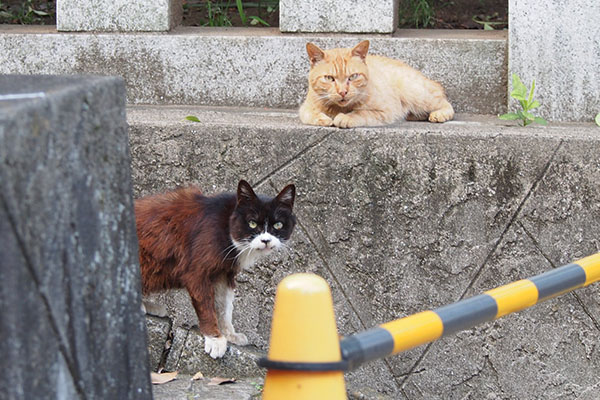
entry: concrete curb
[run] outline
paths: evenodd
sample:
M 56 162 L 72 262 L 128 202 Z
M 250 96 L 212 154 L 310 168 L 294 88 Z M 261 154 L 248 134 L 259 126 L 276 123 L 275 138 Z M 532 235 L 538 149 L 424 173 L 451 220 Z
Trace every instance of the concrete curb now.
M 507 41 L 505 32 L 418 31 L 402 30 L 392 35 L 353 35 L 283 34 L 272 28 L 204 28 L 180 27 L 168 33 L 57 33 L 53 27 L 26 27 L 5 25 L 0 27 L 0 73 L 47 74 L 97 74 L 122 76 L 127 83 L 128 102 L 132 104 L 195 104 L 204 105 L 293 108 L 299 105 L 306 93 L 309 64 L 305 50 L 306 41 L 312 41 L 325 48 L 354 46 L 361 39 L 371 39 L 371 53 L 402 59 L 444 85 L 450 100 L 457 112 L 496 114 L 505 112 L 507 101 Z

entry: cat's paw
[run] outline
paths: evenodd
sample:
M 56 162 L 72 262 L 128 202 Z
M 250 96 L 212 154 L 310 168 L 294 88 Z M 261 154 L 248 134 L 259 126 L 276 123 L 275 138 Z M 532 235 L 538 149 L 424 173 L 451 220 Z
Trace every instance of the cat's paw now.
M 428 119 L 430 122 L 439 123 L 445 122 L 449 120 L 453 119 L 454 114 L 453 110 L 441 109 L 442 110 L 438 110 L 431 112 Z
M 227 339 L 223 336 L 214 337 L 210 336 L 204 336 L 205 342 L 204 350 L 214 359 L 221 358 L 225 353 L 227 349 Z
M 315 125 L 328 127 L 333 125 L 334 123 L 332 119 L 324 113 L 320 113 L 312 122 L 312 124 Z
M 225 334 L 226 339 L 230 342 L 237 345 L 242 346 L 244 346 L 248 344 L 248 340 L 245 334 L 241 333 L 231 333 L 229 334 Z
M 333 121 L 333 125 L 338 127 L 341 128 L 350 128 L 358 126 L 358 125 L 354 119 L 348 114 L 341 113 L 337 115 L 336 116 Z

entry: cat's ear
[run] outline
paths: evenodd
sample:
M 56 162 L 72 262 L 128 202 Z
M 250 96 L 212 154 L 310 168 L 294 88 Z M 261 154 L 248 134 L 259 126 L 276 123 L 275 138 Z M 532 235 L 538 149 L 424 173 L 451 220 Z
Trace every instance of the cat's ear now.
M 325 53 L 318 47 L 309 41 L 306 46 L 307 51 L 311 66 L 313 66 L 317 63 L 323 60 L 325 56 Z
M 364 61 L 367 55 L 368 50 L 370 42 L 368 40 L 364 40 L 354 47 L 351 52 L 352 56 L 357 56 L 361 58 Z
M 248 201 L 254 201 L 257 197 L 249 183 L 244 180 L 240 180 L 238 185 L 237 194 L 237 200 L 238 204 Z
M 292 209 L 293 207 L 294 202 L 295 198 L 295 187 L 293 184 L 289 184 L 277 195 L 276 200 L 280 203 Z

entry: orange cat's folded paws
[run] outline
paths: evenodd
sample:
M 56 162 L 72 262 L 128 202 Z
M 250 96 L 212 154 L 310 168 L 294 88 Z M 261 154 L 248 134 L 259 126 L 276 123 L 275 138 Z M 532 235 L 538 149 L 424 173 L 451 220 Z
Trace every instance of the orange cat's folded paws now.
M 321 113 L 321 114 L 317 116 L 317 118 L 313 121 L 313 125 L 324 126 L 328 127 L 333 125 L 333 121 L 330 117 L 325 114 Z
M 445 122 L 450 120 L 453 119 L 454 113 L 453 111 L 449 110 L 436 110 L 438 111 L 431 112 L 428 118 L 430 122 L 439 123 Z
M 248 340 L 245 334 L 241 333 L 234 333 L 232 334 L 227 334 L 225 335 L 228 341 L 232 343 L 240 346 L 244 346 L 248 344 Z
M 204 350 L 214 359 L 221 358 L 225 353 L 227 349 L 227 339 L 223 336 L 214 337 L 210 336 L 204 336 L 205 342 Z
M 341 113 L 337 115 L 336 116 L 333 121 L 333 125 L 338 127 L 341 128 L 350 128 L 358 126 L 358 125 L 354 119 L 349 115 L 347 114 Z

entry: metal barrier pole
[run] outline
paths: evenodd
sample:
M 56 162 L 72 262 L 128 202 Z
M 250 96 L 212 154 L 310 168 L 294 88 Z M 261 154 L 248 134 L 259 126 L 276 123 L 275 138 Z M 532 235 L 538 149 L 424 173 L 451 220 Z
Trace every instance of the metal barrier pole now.
M 575 262 L 546 272 L 528 279 L 524 279 L 487 291 L 482 294 L 430 311 L 426 311 L 386 323 L 366 331 L 344 338 L 340 344 L 343 359 L 348 362 L 349 369 L 353 369 L 366 362 L 397 353 L 431 342 L 440 338 L 474 326 L 532 306 L 538 303 L 600 280 L 600 252 Z

